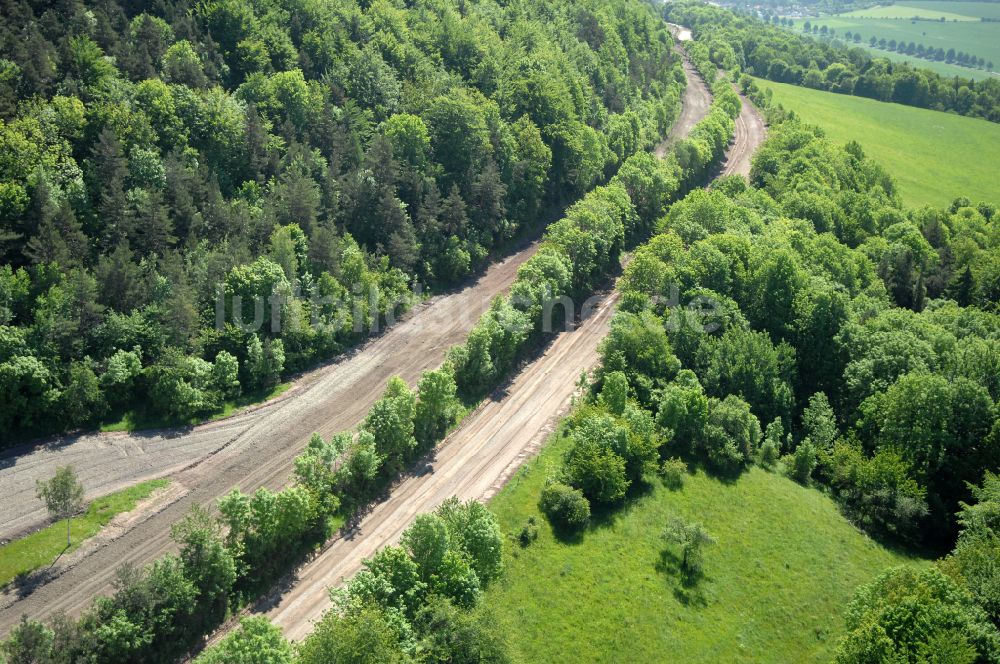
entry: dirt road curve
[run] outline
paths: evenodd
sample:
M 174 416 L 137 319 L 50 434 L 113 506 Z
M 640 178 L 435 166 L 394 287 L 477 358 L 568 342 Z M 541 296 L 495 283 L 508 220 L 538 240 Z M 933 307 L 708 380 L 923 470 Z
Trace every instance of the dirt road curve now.
M 593 367 L 598 358 L 597 345 L 607 333 L 617 297 L 617 293 L 605 293 L 592 313 L 575 330 L 563 332 L 549 345 L 544 354 L 522 370 L 498 399 L 488 401 L 474 413 L 444 442 L 428 465 L 404 480 L 394 489 L 389 499 L 377 505 L 349 536 L 338 539 L 321 554 L 301 569 L 291 588 L 265 613 L 292 639 L 299 640 L 310 632 L 313 624 L 330 605 L 327 588 L 339 584 L 359 570 L 362 562 L 384 546 L 395 543 L 416 514 L 430 511 L 450 496 L 466 499 L 491 497 L 525 459 L 535 453 L 558 419 L 569 407 L 580 371 Z
M 505 290 L 515 278 L 517 267 L 534 253 L 534 245 L 492 266 L 476 283 L 457 293 L 435 297 L 407 319 L 339 361 L 305 375 L 286 398 L 233 418 L 187 430 L 125 435 L 89 435 L 60 442 L 21 456 L 0 461 L 0 521 L 8 533 L 45 518 L 34 492 L 35 479 L 50 475 L 56 465 L 74 464 L 91 495 L 97 495 L 153 477 L 171 476 L 177 498 L 111 542 L 83 557 L 72 557 L 71 566 L 57 563 L 52 579 L 22 599 L 14 590 L 0 596 L 0 635 L 5 635 L 24 613 L 36 619 L 60 610 L 73 614 L 84 608 L 95 595 L 110 591 L 113 572 L 122 562 L 146 563 L 172 549 L 168 528 L 195 504 L 207 505 L 237 486 L 249 491 L 261 486 L 278 488 L 290 478 L 292 460 L 315 430 L 327 435 L 356 426 L 382 392 L 388 378 L 398 374 L 413 385 L 423 370 L 439 367 L 449 346 L 461 342 L 495 295 Z
M 734 141 L 726 153 L 726 161 L 720 175 L 736 175 L 749 176 L 753 152 L 766 138 L 767 129 L 763 118 L 759 112 L 746 97 L 740 95 L 742 106 L 741 113 L 735 121 Z
M 683 57 L 683 66 L 688 82 L 683 95 L 681 111 L 676 121 L 669 131 L 666 138 L 655 148 L 654 152 L 659 159 L 664 157 L 671 145 L 681 138 L 686 137 L 697 123 L 706 116 L 712 101 L 712 96 L 703 80 L 697 73 L 686 57 Z M 679 46 L 675 46 L 675 50 L 683 56 L 685 51 Z

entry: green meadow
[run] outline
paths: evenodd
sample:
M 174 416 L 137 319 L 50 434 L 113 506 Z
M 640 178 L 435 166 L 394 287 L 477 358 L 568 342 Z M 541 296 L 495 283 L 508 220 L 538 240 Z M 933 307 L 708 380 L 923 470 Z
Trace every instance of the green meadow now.
M 827 662 L 831 658 L 843 629 L 842 611 L 858 585 L 868 582 L 890 565 L 926 564 L 921 558 L 888 549 L 868 538 L 845 520 L 832 500 L 816 489 L 805 488 L 779 475 L 754 467 L 734 481 L 724 482 L 699 472 L 687 476 L 683 487 L 673 491 L 656 482 L 622 508 L 596 518 L 578 541 L 562 541 L 554 535 L 536 504 L 545 479 L 557 466 L 567 440 L 556 435 L 537 459 L 529 462 L 491 502 L 510 541 L 506 576 L 487 592 L 486 601 L 527 662 L 563 662 L 698 661 L 705 662 Z M 702 523 L 717 542 L 705 549 L 703 577 L 694 584 L 682 582 L 668 556 L 661 534 L 672 515 Z M 531 516 L 540 530 L 537 540 L 523 548 L 512 539 Z
M 995 18 L 1000 19 L 1000 3 L 994 2 L 981 2 L 958 0 L 907 0 L 905 6 L 940 14 L 943 11 L 968 17 L 983 18 Z
M 834 17 L 815 19 L 813 23 L 836 30 L 836 36 L 842 38 L 847 31 L 861 34 L 863 44 L 867 46 L 871 37 L 922 44 L 928 48 L 941 48 L 947 52 L 950 47 L 993 62 L 995 67 L 1000 66 L 1000 22 L 946 22 L 853 18 L 848 15 L 839 15 Z M 890 56 L 890 51 L 878 51 Z
M 905 204 L 912 206 L 927 204 L 945 206 L 959 196 L 1000 204 L 1000 180 L 997 176 L 997 166 L 1000 162 L 1000 125 L 984 120 L 784 84 L 757 79 L 759 86 L 773 91 L 774 99 L 808 122 L 821 126 L 832 140 L 840 144 L 854 139 L 895 177 Z
M 904 5 L 898 4 L 871 7 L 847 12 L 840 15 L 847 17 L 876 18 L 899 19 L 909 19 L 914 17 L 931 20 L 945 19 L 947 21 L 977 21 L 980 17 L 958 13 L 948 5 L 952 3 L 935 3 L 934 7 L 912 5 L 908 3 Z

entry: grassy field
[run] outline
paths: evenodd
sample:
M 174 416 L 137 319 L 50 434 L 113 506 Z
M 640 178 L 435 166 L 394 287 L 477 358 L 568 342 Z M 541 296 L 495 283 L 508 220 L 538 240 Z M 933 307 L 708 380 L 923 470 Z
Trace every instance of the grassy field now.
M 938 13 L 944 11 L 970 17 L 983 18 L 1000 18 L 1000 3 L 994 2 L 980 2 L 960 0 L 906 0 L 905 6 Z
M 843 38 L 845 32 L 860 33 L 866 47 L 872 36 L 881 39 L 911 42 L 930 48 L 942 48 L 946 53 L 950 47 L 993 62 L 995 66 L 1000 66 L 1000 22 L 939 22 L 881 19 L 852 18 L 848 15 L 839 15 L 834 17 L 817 19 L 813 23 L 835 29 L 838 37 Z M 887 51 L 879 51 L 887 56 L 892 54 Z
M 877 6 L 856 10 L 842 14 L 841 16 L 869 18 L 907 19 L 915 17 L 932 20 L 938 20 L 943 18 L 947 21 L 978 21 L 980 17 L 956 12 L 957 8 L 949 8 L 950 3 L 936 3 L 934 7 L 922 6 L 924 7 L 908 4 L 897 4 L 886 6 Z
M 556 467 L 566 439 L 555 438 L 491 503 L 507 533 L 517 533 L 530 515 L 539 526 L 539 538 L 527 548 L 511 543 L 506 576 L 487 592 L 487 601 L 527 662 L 628 662 L 633 661 L 722 662 L 829 662 L 843 629 L 842 610 L 858 585 L 869 581 L 889 565 L 925 564 L 922 559 L 885 549 L 859 532 L 844 519 L 833 502 L 817 490 L 802 487 L 781 476 L 754 468 L 734 482 L 723 482 L 699 473 L 687 477 L 683 488 L 674 492 L 658 484 L 621 510 L 595 521 L 578 542 L 559 541 L 535 506 L 544 480 Z M 717 542 L 705 550 L 704 578 L 694 586 L 684 586 L 669 563 L 663 565 L 661 533 L 670 516 L 701 522 Z
M 850 46 L 865 48 L 876 57 L 883 57 L 894 61 L 907 62 L 915 66 L 929 69 L 943 75 L 981 79 L 997 75 L 984 69 L 960 66 L 956 63 L 925 59 L 884 49 L 873 48 L 868 44 L 871 37 L 892 41 L 921 44 L 927 48 L 962 51 L 994 63 L 994 69 L 1000 66 L 1000 22 L 981 22 L 977 15 L 1000 15 L 1000 2 L 987 9 L 974 9 L 975 15 L 962 16 L 963 20 L 932 21 L 903 18 L 870 17 L 871 9 L 810 19 L 811 24 L 835 30 L 837 38 L 843 40 L 846 33 L 861 34 L 861 43 L 849 42 Z M 909 16 L 935 12 L 937 6 L 960 5 L 973 5 L 987 7 L 992 3 L 929 2 L 925 3 L 914 2 L 905 6 L 895 6 L 876 9 L 905 13 Z M 790 30 L 800 34 L 804 20 L 797 20 Z
M 838 143 L 857 140 L 868 154 L 882 164 L 896 179 L 905 203 L 911 206 L 926 204 L 945 206 L 958 196 L 1000 204 L 1000 180 L 997 176 L 997 165 L 1000 161 L 1000 125 L 983 120 L 784 84 L 758 79 L 758 84 L 773 91 L 774 99 L 807 121 L 823 127 L 831 139 Z
M 85 513 L 71 520 L 72 546 L 66 547 L 66 522 L 58 522 L 26 537 L 0 546 L 0 588 L 20 574 L 28 573 L 54 562 L 59 556 L 68 554 L 77 549 L 84 540 L 95 535 L 116 515 L 134 509 L 138 502 L 148 497 L 155 490 L 166 486 L 170 482 L 165 479 L 146 482 L 92 501 Z

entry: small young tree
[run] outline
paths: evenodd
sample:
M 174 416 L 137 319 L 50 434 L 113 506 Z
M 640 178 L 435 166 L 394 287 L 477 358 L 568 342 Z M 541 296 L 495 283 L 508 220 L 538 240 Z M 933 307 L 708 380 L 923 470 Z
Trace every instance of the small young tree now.
M 83 509 L 83 503 L 84 489 L 71 466 L 65 466 L 57 469 L 53 478 L 48 481 L 38 480 L 36 488 L 38 498 L 44 501 L 51 517 L 56 521 L 65 519 L 67 527 L 67 548 L 71 543 L 71 534 L 70 529 L 71 517 Z
M 791 456 L 788 471 L 792 479 L 804 485 L 808 485 L 810 481 L 812 474 L 818 463 L 818 458 L 816 446 L 812 443 L 811 439 L 805 438 L 798 446 Z
M 674 490 L 679 489 L 683 486 L 685 474 L 687 473 L 687 465 L 682 459 L 675 457 L 664 460 L 659 471 L 664 484 L 669 488 Z
M 700 574 L 702 567 L 702 550 L 703 546 L 715 543 L 714 539 L 701 524 L 693 522 L 689 523 L 678 517 L 672 517 L 669 522 L 663 534 L 663 538 L 668 542 L 679 546 L 681 552 L 680 559 L 680 565 L 681 571 L 690 576 Z

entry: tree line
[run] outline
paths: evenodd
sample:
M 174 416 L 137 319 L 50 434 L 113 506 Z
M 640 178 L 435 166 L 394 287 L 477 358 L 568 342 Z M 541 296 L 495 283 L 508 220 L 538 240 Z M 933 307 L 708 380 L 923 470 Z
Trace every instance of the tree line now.
M 559 3 L 426 0 L 406 7 L 344 0 L 301 3 L 169 0 L 152 6 L 72 0 L 56 8 L 23 0 L 8 1 L 0 34 L 0 446 L 26 436 L 90 425 L 136 410 L 152 420 L 181 422 L 206 415 L 239 395 L 263 395 L 285 376 L 341 352 L 409 303 L 413 282 L 442 286 L 461 281 L 519 233 L 525 233 L 614 173 L 627 157 L 652 145 L 671 125 L 679 83 L 669 34 L 658 17 L 639 1 L 612 7 L 602 0 Z M 279 329 L 259 322 L 280 319 Z
M 713 63 L 729 71 L 739 70 L 766 79 L 808 87 L 982 118 L 995 122 L 1000 121 L 1000 82 L 989 76 L 979 81 L 958 76 L 950 78 L 906 63 L 873 56 L 867 49 L 848 47 L 836 41 L 816 40 L 795 34 L 751 16 L 741 15 L 719 8 L 691 2 L 679 2 L 666 5 L 664 11 L 668 20 L 691 27 L 695 40 L 706 43 Z

